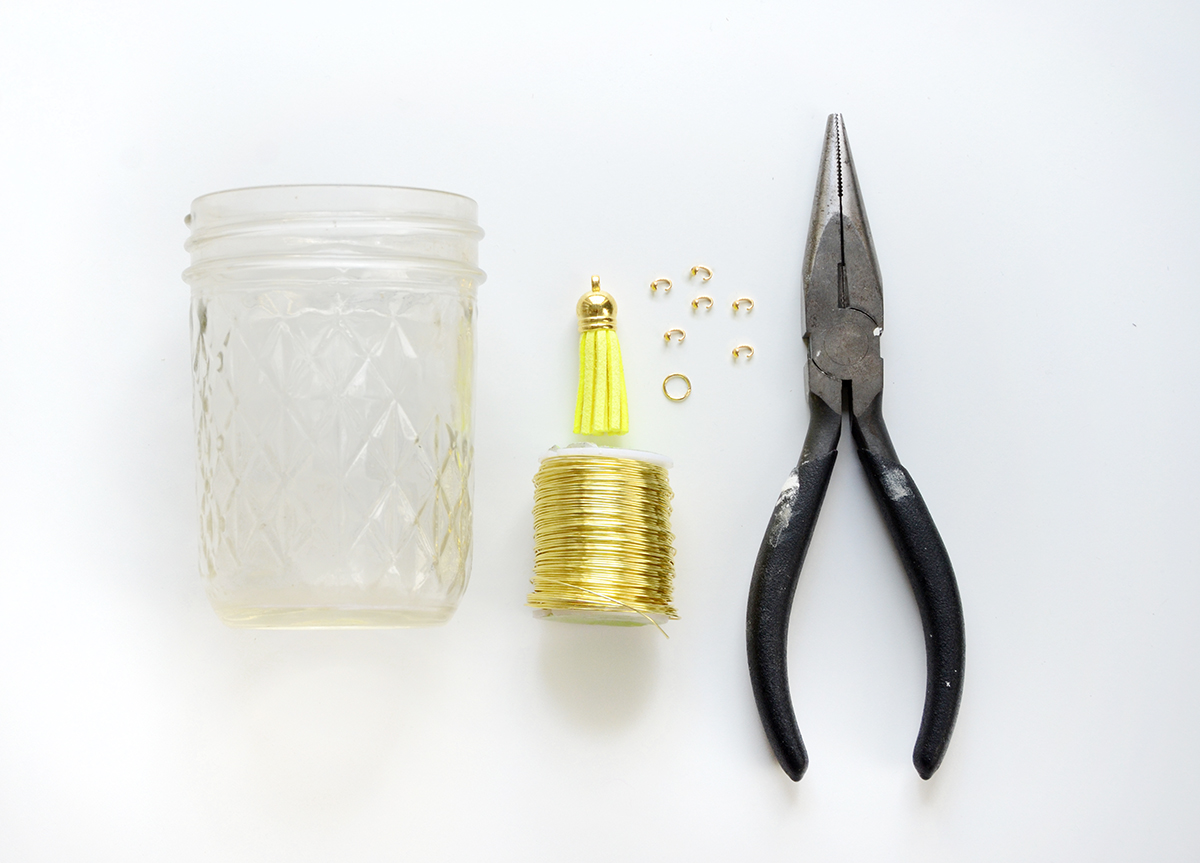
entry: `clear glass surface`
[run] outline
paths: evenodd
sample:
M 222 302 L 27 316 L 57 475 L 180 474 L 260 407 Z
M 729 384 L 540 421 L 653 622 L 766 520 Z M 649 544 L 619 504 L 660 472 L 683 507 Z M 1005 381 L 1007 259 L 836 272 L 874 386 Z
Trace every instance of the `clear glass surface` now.
M 421 231 L 431 232 L 425 216 L 414 220 L 359 210 L 355 214 L 238 218 L 253 228 L 229 233 L 226 217 L 207 227 L 193 223 L 193 246 L 210 243 L 201 255 L 192 247 L 192 324 L 199 476 L 201 569 L 216 613 L 233 626 L 279 627 L 403 626 L 437 624 L 450 618 L 467 583 L 471 562 L 472 387 L 475 286 L 483 276 L 459 255 L 439 268 L 437 256 L 418 255 Z M 480 232 L 469 236 L 471 254 Z M 444 248 L 445 235 L 432 240 Z

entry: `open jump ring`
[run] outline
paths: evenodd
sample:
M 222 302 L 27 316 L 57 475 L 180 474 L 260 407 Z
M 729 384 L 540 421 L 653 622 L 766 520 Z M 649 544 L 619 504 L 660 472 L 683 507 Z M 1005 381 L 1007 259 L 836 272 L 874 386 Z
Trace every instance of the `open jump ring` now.
M 650 285 L 652 292 L 656 292 L 661 285 L 665 292 L 670 292 L 672 285 L 671 280 L 666 278 L 660 278 L 651 282 Z
M 690 396 L 692 389 L 690 381 L 684 374 L 675 373 L 667 376 L 663 382 L 663 391 L 665 396 L 670 400 L 678 402 L 685 400 Z M 679 379 L 683 381 L 686 386 L 686 392 L 682 395 L 677 397 L 672 395 L 668 390 L 668 383 L 674 379 Z

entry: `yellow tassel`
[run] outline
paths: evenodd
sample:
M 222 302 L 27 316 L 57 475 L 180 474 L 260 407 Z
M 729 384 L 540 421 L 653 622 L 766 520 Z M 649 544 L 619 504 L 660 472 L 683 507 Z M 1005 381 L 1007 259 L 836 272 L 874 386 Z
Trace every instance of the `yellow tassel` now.
M 592 276 L 592 290 L 579 300 L 577 308 L 580 335 L 580 375 L 574 426 L 574 433 L 590 435 L 620 435 L 628 432 L 628 410 L 620 348 L 615 329 L 616 303 L 612 296 L 600 289 L 599 276 Z

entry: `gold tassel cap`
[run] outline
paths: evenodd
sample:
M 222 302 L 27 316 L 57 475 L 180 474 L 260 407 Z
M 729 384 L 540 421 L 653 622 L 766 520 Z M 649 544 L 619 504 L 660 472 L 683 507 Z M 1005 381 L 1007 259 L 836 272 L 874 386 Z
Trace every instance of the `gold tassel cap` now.
M 578 300 L 576 309 L 578 320 L 579 332 L 583 333 L 593 330 L 615 330 L 616 313 L 617 305 L 615 299 L 608 293 L 600 289 L 600 280 L 598 276 L 592 276 L 592 289 Z

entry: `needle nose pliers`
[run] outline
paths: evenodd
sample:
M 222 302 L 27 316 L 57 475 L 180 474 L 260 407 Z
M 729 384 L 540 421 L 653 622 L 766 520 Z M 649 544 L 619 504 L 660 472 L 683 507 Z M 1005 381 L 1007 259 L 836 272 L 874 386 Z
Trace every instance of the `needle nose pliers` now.
M 747 639 L 750 676 L 760 718 L 776 758 L 789 777 L 798 782 L 809 763 L 791 702 L 786 663 L 788 622 L 800 571 L 833 470 L 844 412 L 848 412 L 857 451 L 913 589 L 925 634 L 927 675 L 924 711 L 912 759 L 921 778 L 928 779 L 942 762 L 958 712 L 963 678 L 965 639 L 961 601 L 949 557 L 928 510 L 911 477 L 898 460 L 882 417 L 883 366 L 879 346 L 884 323 L 880 272 L 841 115 L 829 116 L 803 268 L 810 424 L 799 462 L 786 481 L 772 514 L 753 570 L 747 614 Z

